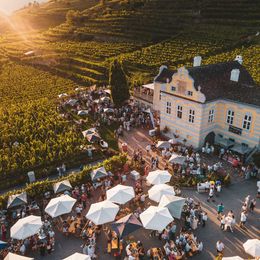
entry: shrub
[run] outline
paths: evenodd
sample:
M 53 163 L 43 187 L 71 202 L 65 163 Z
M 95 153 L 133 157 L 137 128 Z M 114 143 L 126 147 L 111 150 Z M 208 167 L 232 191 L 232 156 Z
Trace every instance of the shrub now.
M 86 182 L 91 181 L 90 174 L 91 171 L 103 165 L 107 171 L 115 172 L 122 169 L 127 160 L 126 154 L 121 154 L 116 156 L 112 157 L 93 167 L 85 167 L 81 172 L 77 173 L 73 173 L 67 176 L 62 177 L 57 180 L 49 180 L 49 179 L 42 181 L 29 184 L 23 189 L 11 191 L 0 196 L 0 209 L 6 208 L 8 197 L 11 195 L 23 192 L 27 192 L 28 196 L 34 198 L 41 198 L 46 191 L 51 191 L 54 183 L 67 179 L 70 181 L 73 186 L 77 185 L 81 185 L 81 184 Z

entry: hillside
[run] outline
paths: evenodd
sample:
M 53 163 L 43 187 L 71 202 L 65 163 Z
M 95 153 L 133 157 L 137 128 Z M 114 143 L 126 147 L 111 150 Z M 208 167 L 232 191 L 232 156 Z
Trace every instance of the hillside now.
M 107 83 L 107 71 L 109 60 L 116 56 L 123 60 L 130 76 L 136 72 L 148 72 L 152 78 L 161 64 L 165 63 L 174 67 L 182 65 L 189 65 L 194 55 L 201 55 L 207 59 L 212 55 L 218 55 L 222 53 L 229 59 L 234 59 L 234 51 L 250 47 L 258 49 L 259 37 L 254 37 L 260 26 L 260 4 L 252 1 L 244 0 L 235 1 L 189 0 L 180 1 L 166 0 L 160 0 L 104 1 L 104 5 L 97 0 L 75 0 L 71 1 L 61 0 L 53 0 L 39 6 L 32 6 L 16 12 L 12 18 L 16 23 L 20 18 L 24 22 L 21 24 L 33 24 L 28 27 L 35 30 L 24 31 L 23 35 L 17 38 L 17 31 L 5 38 L 0 47 L 0 51 L 12 59 L 19 60 L 26 64 L 30 64 L 71 79 L 80 84 Z M 23 57 L 24 53 L 33 50 L 36 54 L 32 57 Z M 259 82 L 258 75 L 254 72 L 255 80 Z M 247 64 L 249 70 L 252 71 L 251 65 Z M 34 31 L 39 27 L 41 31 Z

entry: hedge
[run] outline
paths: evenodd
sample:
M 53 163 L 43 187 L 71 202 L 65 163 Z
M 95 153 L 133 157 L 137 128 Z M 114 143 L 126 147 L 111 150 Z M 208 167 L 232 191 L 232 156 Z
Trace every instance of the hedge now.
M 85 167 L 81 172 L 77 173 L 73 173 L 67 176 L 61 177 L 59 179 L 51 180 L 47 179 L 43 181 L 36 182 L 29 184 L 23 189 L 10 191 L 0 196 L 0 209 L 6 209 L 8 198 L 11 194 L 12 195 L 19 193 L 26 192 L 29 197 L 34 198 L 41 198 L 45 192 L 53 190 L 53 184 L 60 181 L 67 179 L 71 182 L 72 186 L 79 185 L 86 182 L 91 180 L 90 177 L 90 172 L 93 170 L 102 166 L 108 171 L 114 172 L 122 170 L 123 166 L 127 162 L 127 158 L 126 154 L 119 154 L 108 159 L 97 165 L 93 166 Z

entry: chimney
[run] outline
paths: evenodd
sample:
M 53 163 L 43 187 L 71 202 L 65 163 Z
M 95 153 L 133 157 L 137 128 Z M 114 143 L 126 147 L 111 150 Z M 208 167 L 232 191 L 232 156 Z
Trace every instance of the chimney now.
M 235 59 L 235 61 L 238 61 L 242 66 L 243 60 L 243 59 L 241 55 L 237 55 Z
M 202 60 L 201 56 L 195 56 L 194 58 L 193 67 L 201 66 L 201 62 Z
M 233 69 L 231 72 L 230 80 L 236 82 L 238 82 L 240 73 L 240 70 L 238 69 Z

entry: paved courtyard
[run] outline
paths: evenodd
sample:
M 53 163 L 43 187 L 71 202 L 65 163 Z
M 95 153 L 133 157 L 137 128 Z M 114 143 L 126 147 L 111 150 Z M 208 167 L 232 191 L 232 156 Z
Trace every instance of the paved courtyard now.
M 206 227 L 199 226 L 195 233 L 199 240 L 203 241 L 204 247 L 203 252 L 199 255 L 194 256 L 190 259 L 201 260 L 214 259 L 216 252 L 215 245 L 218 239 L 224 241 L 225 247 L 224 256 L 233 256 L 238 255 L 244 258 L 250 258 L 244 251 L 242 245 L 249 238 L 260 238 L 260 217 L 259 198 L 257 201 L 257 205 L 254 213 L 249 213 L 248 217 L 248 221 L 246 225 L 246 229 L 241 229 L 237 224 L 233 233 L 229 232 L 225 232 L 220 229 L 220 224 L 216 216 L 216 207 L 219 202 L 223 202 L 226 212 L 233 209 L 237 222 L 239 222 L 241 209 L 244 198 L 248 195 L 252 197 L 256 197 L 256 180 L 253 179 L 245 181 L 240 178 L 234 178 L 235 182 L 228 187 L 223 189 L 219 197 L 217 197 L 215 202 L 207 202 L 207 194 L 204 193 L 200 194 L 194 189 L 182 189 L 182 196 L 187 197 L 191 197 L 197 201 L 200 201 L 203 209 L 208 213 L 209 219 L 207 222 Z M 82 240 L 71 235 L 68 237 L 64 237 L 61 233 L 57 232 L 56 235 L 56 246 L 55 250 L 50 256 L 40 257 L 38 252 L 35 256 L 34 254 L 35 259 L 62 259 L 76 252 L 82 252 Z M 126 133 L 124 136 L 119 142 L 127 142 L 130 156 L 135 148 L 143 149 L 149 141 L 149 139 L 143 130 Z M 162 246 L 162 242 L 156 238 L 149 237 L 150 230 L 140 229 L 132 234 L 136 241 L 142 241 L 146 250 L 152 247 Z M 103 231 L 97 241 L 98 246 L 97 247 L 98 259 L 113 259 L 115 258 L 106 253 L 106 241 Z M 99 197 L 98 191 L 92 201 L 93 202 Z M 132 180 L 128 180 L 128 185 L 134 184 Z M 149 157 L 145 159 L 149 162 Z M 181 223 L 177 222 L 179 227 Z

